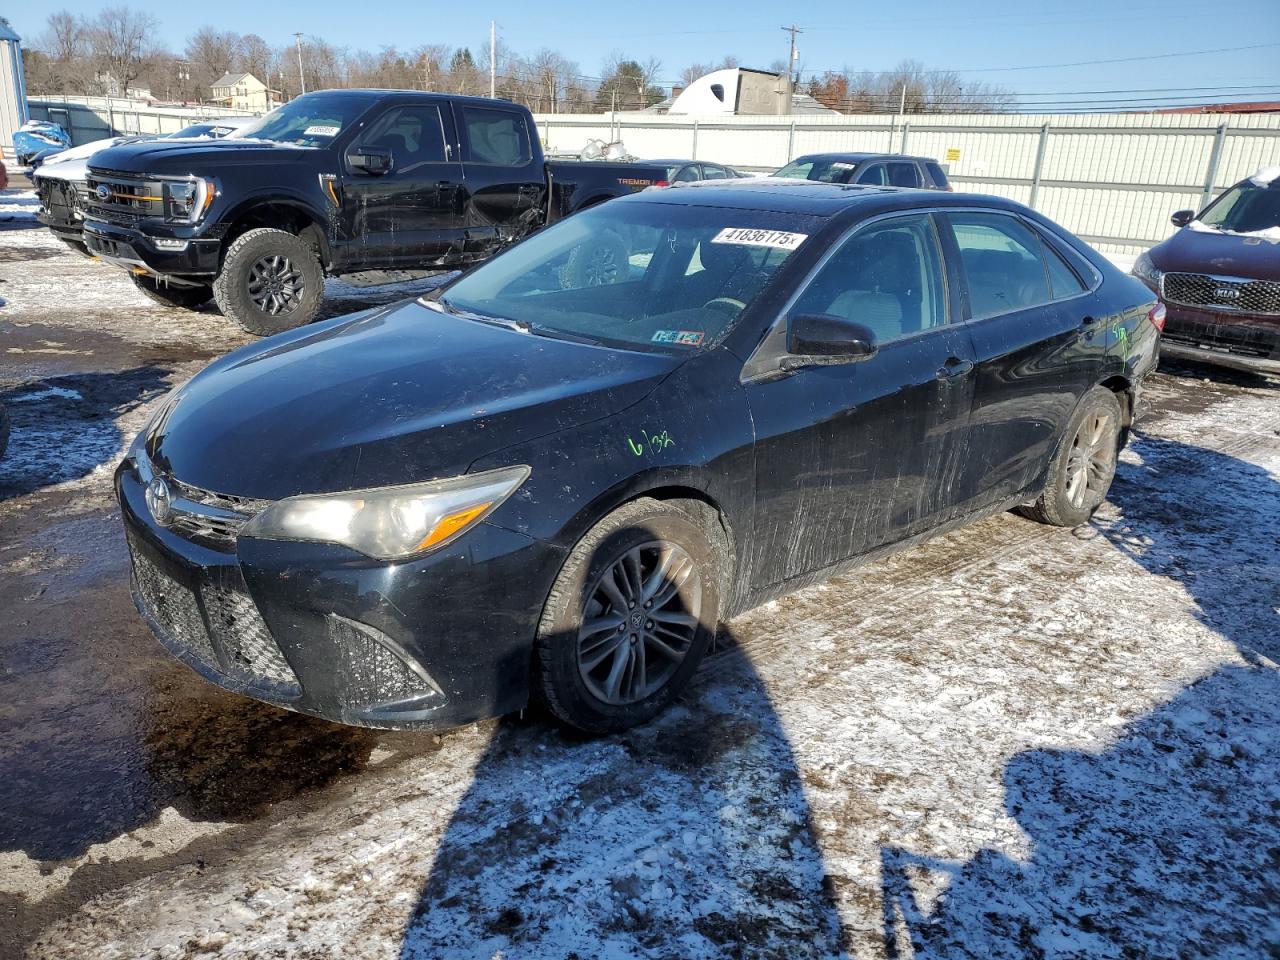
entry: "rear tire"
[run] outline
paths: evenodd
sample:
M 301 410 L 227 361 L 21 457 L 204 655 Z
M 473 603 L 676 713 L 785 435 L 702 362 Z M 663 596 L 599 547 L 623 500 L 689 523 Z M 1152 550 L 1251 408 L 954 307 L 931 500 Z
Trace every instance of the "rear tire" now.
M 701 520 L 673 504 L 645 498 L 622 506 L 594 526 L 572 550 L 550 592 L 539 627 L 535 659 L 535 693 L 560 722 L 589 733 L 615 732 L 648 721 L 664 709 L 686 686 L 712 641 L 718 624 L 725 557 Z
M 213 292 L 209 285 L 191 286 L 178 286 L 165 284 L 148 275 L 132 274 L 132 279 L 135 286 L 147 297 L 154 302 L 170 308 L 196 309 L 202 306 L 212 298 Z
M 247 332 L 260 336 L 266 336 L 310 323 L 317 314 L 323 293 L 323 270 L 315 250 L 299 237 L 282 230 L 266 228 L 248 230 L 231 243 L 224 258 L 222 268 L 213 285 L 213 295 L 224 315 L 237 321 Z
M 1123 435 L 1121 406 L 1114 393 L 1105 387 L 1095 387 L 1088 392 L 1077 407 L 1049 464 L 1045 489 L 1034 504 L 1019 508 L 1020 513 L 1040 522 L 1058 526 L 1076 526 L 1087 521 L 1105 498 L 1112 482 Z

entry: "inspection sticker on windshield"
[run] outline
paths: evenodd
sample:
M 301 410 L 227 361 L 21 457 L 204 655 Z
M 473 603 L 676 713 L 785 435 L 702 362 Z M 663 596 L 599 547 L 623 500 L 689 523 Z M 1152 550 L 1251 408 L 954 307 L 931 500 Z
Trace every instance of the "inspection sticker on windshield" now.
M 340 131 L 340 126 L 336 125 L 311 125 L 304 130 L 304 136 L 325 136 L 332 137 L 337 135 Z
M 705 331 L 673 330 L 658 330 L 652 335 L 651 342 L 675 344 L 689 346 L 698 346 L 704 341 Z
M 809 236 L 804 234 L 749 228 L 725 228 L 711 240 L 715 243 L 767 247 L 790 250 L 794 250 Z

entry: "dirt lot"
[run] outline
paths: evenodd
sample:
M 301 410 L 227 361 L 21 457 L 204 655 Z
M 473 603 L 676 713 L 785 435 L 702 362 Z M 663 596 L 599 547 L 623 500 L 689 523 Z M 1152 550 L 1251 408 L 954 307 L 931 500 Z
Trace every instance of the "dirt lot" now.
M 164 390 L 245 338 L 214 311 L 191 315 L 150 305 L 120 272 L 76 256 L 30 222 L 31 198 L 10 191 L 0 200 L 0 398 L 14 415 L 14 438 L 0 478 L 0 956 L 67 957 L 621 958 L 984 957 L 1274 957 L 1280 954 L 1280 466 L 1280 385 L 1192 367 L 1161 372 L 1150 390 L 1154 410 L 1125 456 L 1112 496 L 1093 523 L 1069 532 L 1002 515 L 752 612 L 725 627 L 721 646 L 675 711 L 640 731 L 595 741 L 567 737 L 538 716 L 514 717 L 441 735 L 372 733 L 294 716 L 215 689 L 163 653 L 134 612 L 109 474 L 126 441 Z M 405 289 L 368 294 L 333 285 L 332 313 L 405 296 Z

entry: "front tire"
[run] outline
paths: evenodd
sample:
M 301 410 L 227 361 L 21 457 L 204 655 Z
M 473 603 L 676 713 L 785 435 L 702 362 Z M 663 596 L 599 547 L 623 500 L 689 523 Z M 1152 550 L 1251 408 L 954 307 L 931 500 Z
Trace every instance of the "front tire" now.
M 279 229 L 260 228 L 246 231 L 229 246 L 220 272 L 213 285 L 213 295 L 224 315 L 237 321 L 248 333 L 265 336 L 310 323 L 317 314 L 323 292 L 323 272 L 318 256 L 312 247 L 295 235 Z
M 133 274 L 132 279 L 135 286 L 147 297 L 154 302 L 167 307 L 186 309 L 197 309 L 209 301 L 213 295 L 212 289 L 209 285 L 191 286 L 176 286 L 158 282 L 155 277 Z
M 1121 406 L 1114 393 L 1103 387 L 1095 387 L 1085 395 L 1068 424 L 1062 439 L 1049 465 L 1045 489 L 1034 504 L 1019 509 L 1024 515 L 1044 523 L 1059 526 L 1076 526 L 1087 521 L 1106 497 L 1114 476 L 1123 433 Z
M 718 625 L 724 556 L 700 518 L 672 504 L 644 498 L 622 506 L 591 529 L 570 553 L 549 595 L 539 627 L 535 660 L 535 691 L 552 714 L 563 723 L 588 733 L 608 733 L 646 722 L 665 708 L 686 686 L 708 648 Z

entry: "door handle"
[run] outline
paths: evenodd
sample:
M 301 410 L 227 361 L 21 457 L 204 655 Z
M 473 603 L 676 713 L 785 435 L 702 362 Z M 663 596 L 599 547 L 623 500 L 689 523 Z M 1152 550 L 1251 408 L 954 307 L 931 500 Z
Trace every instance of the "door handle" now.
M 953 356 L 947 359 L 944 364 L 936 373 L 937 378 L 941 380 L 950 380 L 964 375 L 973 370 L 975 364 L 969 360 Z

